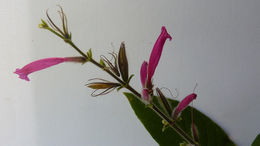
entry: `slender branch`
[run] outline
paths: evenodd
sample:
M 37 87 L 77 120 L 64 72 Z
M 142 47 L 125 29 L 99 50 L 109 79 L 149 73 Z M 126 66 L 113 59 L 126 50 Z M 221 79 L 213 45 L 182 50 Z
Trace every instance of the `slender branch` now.
M 50 31 L 62 39 L 64 39 L 64 37 L 49 27 L 46 27 L 48 28 L 44 28 Z
M 163 119 L 167 121 L 172 128 L 173 129 L 180 135 L 188 142 L 195 145 L 196 146 L 198 146 L 198 144 L 184 131 L 174 122 L 176 121 L 173 121 L 167 117 L 164 113 L 161 112 L 159 108 L 154 105 L 153 104 L 151 108 L 154 112 L 155 110 L 155 113 Z
M 175 122 L 176 121 L 173 121 L 167 116 L 163 113 L 162 113 L 160 109 L 154 105 L 153 104 L 150 108 L 159 116 L 163 119 L 168 122 L 171 127 L 180 135 L 187 141 L 190 143 L 196 145 L 194 146 L 198 146 L 196 142 L 188 135 L 187 136 L 186 132 L 181 129 Z M 137 99 L 141 99 L 141 95 L 134 89 L 129 85 L 124 88 L 126 88 L 136 95 L 139 98 Z
M 124 85 L 126 83 L 123 81 L 115 75 L 109 70 L 105 68 L 94 60 L 94 59 L 91 58 L 90 61 L 92 63 L 98 67 L 102 69 L 110 75 L 119 82 L 119 83 Z
M 87 55 L 82 52 L 71 40 L 63 40 L 66 42 L 71 45 L 75 50 L 76 48 L 76 51 L 82 55 L 85 59 L 88 59 Z
M 92 58 L 88 58 L 88 56 L 84 53 L 73 43 L 71 39 L 67 39 L 63 36 L 62 36 L 53 30 L 49 28 L 46 29 L 50 31 L 53 33 L 64 40 L 65 42 L 69 44 L 80 54 L 87 60 L 92 63 L 106 72 L 119 82 L 120 84 L 124 85 L 124 87 L 130 91 L 135 95 L 136 95 L 137 99 L 138 99 L 142 102 L 143 102 L 141 98 L 141 94 L 139 93 L 132 87 L 127 83 L 123 81 L 118 77 L 115 75 L 109 70 L 105 68 Z M 187 134 L 171 119 L 162 112 L 161 112 L 159 108 L 152 104 L 152 106 L 147 106 L 149 107 L 159 116 L 163 119 L 168 122 L 171 127 L 180 135 L 188 142 L 196 146 L 200 146 Z
M 159 108 L 154 105 L 153 104 L 150 108 L 158 115 L 163 119 L 167 121 L 174 130 L 180 135 L 188 142 L 195 145 L 196 146 L 198 146 L 198 144 L 185 132 L 172 120 L 165 115 L 165 114 L 161 112 Z M 90 57 L 89 61 L 98 67 L 102 69 L 110 75 L 115 79 L 121 84 L 126 85 L 126 86 L 124 87 L 130 91 L 135 94 L 138 99 L 141 100 L 141 94 L 139 93 L 133 88 L 128 84 L 127 84 L 115 75 L 109 70 L 106 69 L 93 59 L 91 58 Z M 71 40 L 67 42 L 69 44 L 75 49 L 84 57 L 87 59 L 87 56 L 74 44 Z

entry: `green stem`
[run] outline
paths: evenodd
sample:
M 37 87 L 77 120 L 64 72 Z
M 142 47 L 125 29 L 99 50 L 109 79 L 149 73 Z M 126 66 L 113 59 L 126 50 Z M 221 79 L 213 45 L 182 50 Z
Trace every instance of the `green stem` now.
M 170 127 L 172 127 L 172 129 L 173 129 L 188 142 L 191 144 L 195 144 L 193 145 L 198 146 L 198 144 L 184 131 L 174 122 L 176 121 L 173 121 L 169 118 L 163 113 L 161 112 L 159 108 L 154 105 L 152 105 L 151 108 L 156 114 L 169 123 Z
M 184 131 L 175 123 L 176 122 L 172 120 L 162 112 L 161 111 L 157 106 L 154 105 L 150 106 L 152 107 L 148 106 L 149 107 L 159 116 L 170 124 L 171 127 L 180 135 L 188 142 L 195 145 L 196 146 L 198 146 L 198 144 Z M 136 96 L 140 98 L 137 99 L 141 99 L 141 95 L 134 89 L 129 85 L 124 88 L 126 88 L 136 95 Z
M 75 50 L 76 48 L 76 51 L 82 55 L 85 59 L 88 59 L 87 55 L 82 52 L 72 41 L 71 39 L 67 39 L 62 35 L 58 33 L 54 30 L 49 27 L 44 28 L 48 30 L 62 39 L 67 43 L 71 45 Z
M 59 37 L 64 40 L 64 37 L 49 27 L 44 28 L 50 31 Z
M 65 42 L 69 44 L 75 49 L 76 49 L 76 51 L 82 55 L 86 60 L 88 59 L 87 55 L 82 52 L 71 40 L 66 40 Z

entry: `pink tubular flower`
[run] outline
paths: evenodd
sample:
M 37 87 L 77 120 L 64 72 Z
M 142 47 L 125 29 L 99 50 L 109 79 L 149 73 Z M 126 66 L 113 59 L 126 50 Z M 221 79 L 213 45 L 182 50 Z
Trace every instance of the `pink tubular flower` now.
M 142 90 L 143 96 L 143 97 L 145 100 L 149 100 L 149 95 L 152 91 L 153 86 L 151 81 L 154 74 L 156 68 L 159 62 L 162 52 L 164 44 L 167 39 L 169 39 L 171 40 L 172 38 L 168 33 L 165 27 L 163 26 L 161 29 L 161 33 L 156 42 L 150 55 L 149 64 L 145 61 L 143 63 L 141 67 L 140 75 L 141 77 L 141 81 L 143 88 L 143 92 Z
M 173 116 L 173 119 L 177 119 L 181 112 L 195 99 L 196 99 L 197 95 L 198 94 L 193 93 L 189 95 L 184 98 L 178 105 L 175 109 L 172 116 Z
M 38 60 L 30 63 L 26 65 L 22 68 L 20 69 L 16 69 L 16 71 L 14 73 L 19 75 L 19 78 L 23 79 L 27 81 L 30 81 L 28 77 L 28 75 L 36 71 L 37 71 L 56 65 L 65 62 L 77 62 L 84 63 L 85 61 L 86 60 L 82 57 L 63 57 L 65 58 L 58 57 L 54 57 L 52 58 L 47 58 Z

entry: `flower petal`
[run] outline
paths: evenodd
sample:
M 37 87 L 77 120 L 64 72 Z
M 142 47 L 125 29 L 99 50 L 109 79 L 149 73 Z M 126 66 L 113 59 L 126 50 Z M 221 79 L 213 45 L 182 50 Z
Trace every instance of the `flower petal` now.
M 63 58 L 57 57 L 53 57 L 55 58 L 47 58 L 38 60 L 28 64 L 22 68 L 20 69 L 16 69 L 16 71 L 14 73 L 19 75 L 19 78 L 23 79 L 27 81 L 29 81 L 28 75 L 36 71 L 37 71 L 56 65 L 65 62 L 82 62 L 82 63 L 86 60 L 82 57 L 67 57 Z
M 141 82 L 144 89 L 145 87 L 147 76 L 147 69 L 148 63 L 145 61 L 144 61 L 141 67 L 140 74 Z
M 164 45 L 167 38 L 168 40 L 168 37 L 171 41 L 172 38 L 168 33 L 165 27 L 163 26 L 161 29 L 161 33 L 156 42 L 154 46 L 150 56 L 148 68 L 148 72 L 147 85 L 149 86 L 151 83 L 151 79 L 154 74 L 156 68 L 159 62 L 163 48 Z
M 22 70 L 20 69 L 16 69 L 16 71 L 14 73 L 18 74 L 20 79 L 23 79 L 27 81 L 31 81 L 30 80 L 27 75 L 29 74 L 22 73 Z
M 184 98 L 178 105 L 175 109 L 173 113 L 173 118 L 176 119 L 177 119 L 179 115 L 195 98 L 196 100 L 197 94 L 193 93 L 189 95 Z

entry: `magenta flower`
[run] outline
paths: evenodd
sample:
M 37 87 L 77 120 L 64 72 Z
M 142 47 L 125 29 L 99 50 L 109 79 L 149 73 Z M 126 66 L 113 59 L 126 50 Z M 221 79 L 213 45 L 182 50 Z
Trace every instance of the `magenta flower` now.
M 22 68 L 20 69 L 16 69 L 16 71 L 14 73 L 19 75 L 19 78 L 23 79 L 27 81 L 30 81 L 28 77 L 28 75 L 36 71 L 37 71 L 56 65 L 65 62 L 79 62 L 84 63 L 85 61 L 86 60 L 82 57 L 65 57 L 63 58 L 59 57 L 55 57 L 53 58 L 48 58 L 42 59 L 32 62 L 28 64 Z
M 195 99 L 196 99 L 197 95 L 198 94 L 193 93 L 189 95 L 184 98 L 178 105 L 175 109 L 172 116 L 173 116 L 173 119 L 177 119 L 181 112 Z
M 143 98 L 144 99 L 149 101 L 149 94 L 153 92 L 152 91 L 153 86 L 152 81 L 151 81 L 154 74 L 156 68 L 159 62 L 165 42 L 169 37 L 170 41 L 172 38 L 168 33 L 165 27 L 163 26 L 161 29 L 161 33 L 156 42 L 151 53 L 149 61 L 149 65 L 145 60 L 143 63 L 141 67 L 140 75 L 141 77 L 141 81 L 143 88 L 142 94 Z

